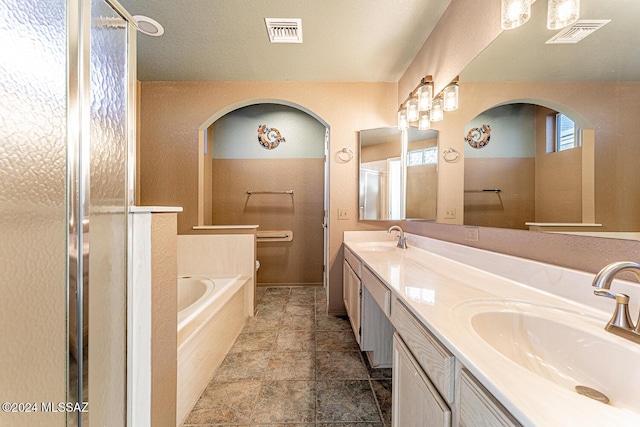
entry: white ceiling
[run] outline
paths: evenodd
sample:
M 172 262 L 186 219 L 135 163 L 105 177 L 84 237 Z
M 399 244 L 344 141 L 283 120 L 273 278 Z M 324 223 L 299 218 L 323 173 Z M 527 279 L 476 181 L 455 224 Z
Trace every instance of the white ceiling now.
M 119 0 L 132 15 L 145 15 L 159 21 L 166 31 L 162 37 L 152 37 L 139 33 L 137 40 L 138 58 L 138 79 L 145 81 L 290 81 L 398 82 L 451 0 L 157 0 Z M 304 43 L 300 44 L 269 44 L 264 18 L 301 18 Z

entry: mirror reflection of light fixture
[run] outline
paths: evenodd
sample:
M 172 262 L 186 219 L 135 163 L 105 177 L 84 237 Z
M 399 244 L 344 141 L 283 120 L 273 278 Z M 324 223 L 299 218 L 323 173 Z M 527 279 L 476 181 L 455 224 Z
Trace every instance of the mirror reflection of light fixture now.
M 407 120 L 406 109 L 405 109 L 401 107 L 398 111 L 398 125 L 397 123 L 398 130 L 404 130 L 408 129 L 409 125 Z
M 418 100 L 415 98 L 411 98 L 407 100 L 406 105 L 406 116 L 408 122 L 415 122 L 417 121 L 419 117 L 418 112 Z
M 441 121 L 444 117 L 444 101 L 442 97 L 438 95 L 433 101 L 432 108 L 430 114 L 430 120 L 433 122 Z
M 432 108 L 433 90 L 433 83 L 427 80 L 431 80 L 431 76 L 427 76 L 422 82 L 418 88 L 416 94 L 418 102 L 418 110 L 421 112 L 428 111 Z
M 459 88 L 456 82 L 446 86 L 443 92 L 444 105 L 443 109 L 448 112 L 453 111 L 458 109 L 459 92 Z
M 431 125 L 430 120 L 430 112 L 428 111 L 422 111 L 419 113 L 418 128 L 420 130 L 426 130 L 430 129 Z
M 522 25 L 528 21 L 531 15 L 531 8 L 532 0 L 502 0 L 501 11 L 501 29 L 507 30 L 516 28 Z
M 550 30 L 557 30 L 572 24 L 579 19 L 580 0 L 548 0 L 547 23 L 547 28 Z

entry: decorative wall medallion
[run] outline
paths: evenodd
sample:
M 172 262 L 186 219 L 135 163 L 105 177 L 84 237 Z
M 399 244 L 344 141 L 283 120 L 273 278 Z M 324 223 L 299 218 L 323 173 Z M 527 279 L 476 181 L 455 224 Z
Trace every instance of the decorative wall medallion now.
M 273 149 L 277 147 L 281 142 L 286 142 L 284 137 L 282 137 L 279 131 L 275 128 L 268 128 L 267 125 L 260 125 L 258 128 L 258 140 L 260 145 L 267 149 Z
M 490 140 L 490 134 L 491 130 L 490 125 L 483 125 L 480 127 L 472 128 L 464 139 L 472 147 L 478 149 L 482 148 L 488 144 Z

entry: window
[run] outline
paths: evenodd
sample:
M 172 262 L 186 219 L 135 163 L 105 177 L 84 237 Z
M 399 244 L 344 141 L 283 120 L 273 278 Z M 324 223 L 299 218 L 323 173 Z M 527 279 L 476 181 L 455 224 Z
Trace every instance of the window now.
M 417 150 L 409 151 L 407 158 L 407 167 L 433 164 L 437 164 L 437 147 L 428 148 Z
M 558 113 L 555 117 L 555 151 L 557 152 L 575 148 L 581 146 L 580 135 L 579 128 L 576 127 L 575 122 L 565 115 Z

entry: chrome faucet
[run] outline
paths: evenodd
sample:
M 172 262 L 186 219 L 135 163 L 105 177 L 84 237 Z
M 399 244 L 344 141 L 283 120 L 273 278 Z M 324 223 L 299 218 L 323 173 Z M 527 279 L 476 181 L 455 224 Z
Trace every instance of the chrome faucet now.
M 406 236 L 405 238 L 404 232 L 400 226 L 396 225 L 390 227 L 386 232 L 391 233 L 391 231 L 396 230 L 400 232 L 398 239 L 397 247 L 403 249 L 407 249 Z
M 625 294 L 613 294 L 607 291 L 610 289 L 613 279 L 618 273 L 626 271 L 633 272 L 640 281 L 640 264 L 633 262 L 615 262 L 604 267 L 594 278 L 592 286 L 599 288 L 593 291 L 595 295 L 611 298 L 616 300 L 616 307 L 612 317 L 605 327 L 607 331 L 615 334 L 639 344 L 640 344 L 640 316 L 635 327 L 630 317 L 628 305 L 630 297 Z

